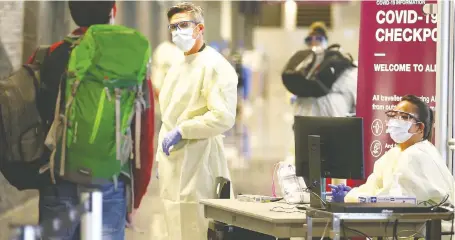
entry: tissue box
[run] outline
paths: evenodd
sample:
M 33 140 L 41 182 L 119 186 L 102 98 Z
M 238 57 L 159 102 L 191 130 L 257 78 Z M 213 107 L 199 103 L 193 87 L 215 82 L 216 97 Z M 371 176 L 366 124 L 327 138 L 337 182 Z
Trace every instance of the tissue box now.
M 361 203 L 400 203 L 417 204 L 416 198 L 415 197 L 401 196 L 359 196 L 358 201 Z

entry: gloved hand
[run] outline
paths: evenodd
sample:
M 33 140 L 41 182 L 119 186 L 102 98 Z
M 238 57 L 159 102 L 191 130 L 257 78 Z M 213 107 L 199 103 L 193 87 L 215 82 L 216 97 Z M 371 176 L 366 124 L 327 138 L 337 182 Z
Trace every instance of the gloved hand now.
M 332 202 L 343 203 L 346 195 L 351 189 L 352 188 L 343 184 L 335 185 L 329 184 L 329 186 L 332 190 Z
M 294 104 L 297 99 L 297 97 L 298 96 L 294 95 L 290 98 L 290 103 L 293 104 Z
M 181 133 L 177 130 L 179 129 L 175 129 L 171 131 L 164 137 L 162 144 L 162 149 L 164 153 L 168 156 L 170 155 L 169 150 L 172 146 L 176 145 L 177 143 L 181 141 L 182 137 Z

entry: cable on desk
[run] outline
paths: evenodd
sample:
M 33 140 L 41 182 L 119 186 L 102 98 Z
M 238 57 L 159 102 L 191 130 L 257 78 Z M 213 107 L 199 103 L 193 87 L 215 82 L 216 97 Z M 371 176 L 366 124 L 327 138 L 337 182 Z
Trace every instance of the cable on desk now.
M 393 235 L 392 233 L 393 239 L 394 240 L 398 240 L 398 235 L 397 231 L 398 225 L 398 219 L 396 219 L 394 223 L 393 230 Z
M 426 223 L 423 223 L 421 227 L 416 231 L 412 230 L 402 230 L 397 233 L 398 237 L 398 238 L 402 239 L 406 239 L 411 238 L 419 234 L 422 238 L 423 237 L 425 236 L 421 233 L 422 229 L 426 226 Z M 388 221 L 387 222 L 384 229 L 385 231 L 385 239 L 390 239 L 390 237 L 387 237 L 388 230 L 389 224 L 392 222 Z M 403 232 L 411 232 L 415 234 L 409 235 L 411 236 L 401 237 L 399 235 Z M 394 238 L 393 235 L 392 238 Z
M 417 205 L 422 205 L 431 207 L 432 212 L 433 211 L 437 208 L 445 204 L 447 201 L 449 197 L 449 194 L 446 194 L 442 200 L 438 203 L 432 200 L 428 200 L 419 202 Z
M 330 222 L 330 220 L 328 220 L 324 229 L 322 236 L 320 240 L 323 240 L 325 236 L 328 226 Z
M 323 205 L 323 206 L 327 206 L 327 203 L 317 194 L 313 191 L 312 192 L 312 188 L 317 187 L 317 182 L 314 182 L 313 184 L 305 189 L 304 190 L 305 192 L 309 192 L 309 193 L 314 195 L 315 196 L 320 200 Z
M 454 206 L 452 206 L 453 212 L 452 210 L 451 221 L 451 229 L 450 236 L 450 240 L 452 240 L 454 233 L 454 228 L 455 208 Z
M 287 208 L 278 206 L 276 206 L 272 208 L 271 207 L 270 211 L 275 212 L 292 213 L 301 213 L 305 214 L 305 211 L 298 210 L 296 207 Z M 288 211 L 289 210 L 291 211 Z
M 321 202 L 324 206 L 327 206 L 327 204 L 319 195 L 315 193 L 311 190 L 309 190 L 309 192 L 317 197 Z
M 415 237 L 417 235 L 421 235 L 418 237 L 425 237 L 421 232 L 426 225 L 424 222 L 421 227 L 416 231 L 412 230 L 402 230 L 397 233 L 398 238 L 401 239 L 406 239 Z M 401 237 L 398 235 L 403 232 L 412 232 L 413 234 L 409 236 L 405 236 Z
M 433 206 L 430 207 L 432 207 L 431 210 L 434 211 L 439 207 L 443 205 L 445 203 L 446 203 L 449 198 L 449 194 L 446 194 L 443 200 L 439 203 Z
M 408 236 L 398 236 L 399 239 L 406 239 L 413 238 L 417 235 L 420 235 L 418 236 L 422 238 L 426 237 L 422 234 L 418 232 L 416 232 L 412 230 L 403 230 L 398 233 L 405 232 L 413 232 L 413 234 Z
M 342 224 L 342 228 L 354 232 L 363 236 L 369 240 L 371 240 L 373 239 L 364 233 L 358 230 L 350 228 L 345 226 L 343 222 Z M 346 235 L 345 232 L 344 235 Z
M 387 236 L 388 227 L 390 223 L 390 221 L 388 220 L 385 226 L 385 236 Z M 388 237 L 387 238 L 388 240 Z

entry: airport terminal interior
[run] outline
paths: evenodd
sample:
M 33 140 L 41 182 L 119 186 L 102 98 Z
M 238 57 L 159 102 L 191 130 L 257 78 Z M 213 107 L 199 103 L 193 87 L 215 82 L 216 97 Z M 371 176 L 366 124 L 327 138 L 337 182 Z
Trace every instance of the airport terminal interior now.
M 204 39 L 206 44 L 216 49 L 233 63 L 240 58 L 242 67 L 247 69 L 243 90 L 239 95 L 237 117 L 235 126 L 225 134 L 224 142 L 235 195 L 242 194 L 272 195 L 273 178 L 277 163 L 294 158 L 294 140 L 293 127 L 295 111 L 295 101 L 282 83 L 281 75 L 285 64 L 295 52 L 306 48 L 305 39 L 310 33 L 310 26 L 315 22 L 323 22 L 327 30 L 328 44 L 339 44 L 343 52 L 351 54 L 354 63 L 358 61 L 361 17 L 361 1 L 304 1 L 300 2 L 284 1 L 192 1 L 203 9 L 205 21 Z M 6 76 L 13 70 L 18 68 L 30 57 L 37 46 L 49 44 L 60 40 L 77 27 L 71 19 L 67 1 L 0 1 L 0 76 Z M 179 2 L 175 1 L 116 1 L 117 13 L 115 23 L 137 29 L 149 39 L 153 55 L 160 46 L 170 44 L 170 35 L 168 27 L 167 10 Z M 18 191 L 9 185 L 0 173 L 0 240 L 6 239 L 11 232 L 11 225 L 38 224 L 38 195 L 36 191 Z M 154 162 L 152 178 L 145 197 L 134 218 L 134 228 L 127 228 L 126 239 L 131 240 L 151 239 L 156 240 L 167 240 L 168 236 L 162 211 L 163 206 L 159 196 L 159 177 L 156 170 L 159 164 Z M 172 49 L 163 49 L 159 55 L 153 57 L 173 60 Z M 156 136 L 160 127 L 160 114 L 156 111 Z

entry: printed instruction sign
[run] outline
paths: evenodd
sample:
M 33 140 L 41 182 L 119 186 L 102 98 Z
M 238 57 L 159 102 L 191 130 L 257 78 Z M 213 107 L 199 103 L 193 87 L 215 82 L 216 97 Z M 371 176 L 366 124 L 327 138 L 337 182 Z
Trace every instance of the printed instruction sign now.
M 373 171 L 374 162 L 395 145 L 386 132 L 386 119 L 385 112 L 394 108 L 403 95 L 414 94 L 434 108 L 435 104 L 436 74 L 436 46 L 437 28 L 436 23 L 437 15 L 427 15 L 422 11 L 425 1 L 403 0 L 379 0 L 375 1 L 361 1 L 361 17 L 358 74 L 357 116 L 364 118 L 364 148 L 366 177 Z M 350 184 L 357 185 L 365 181 L 355 181 Z

